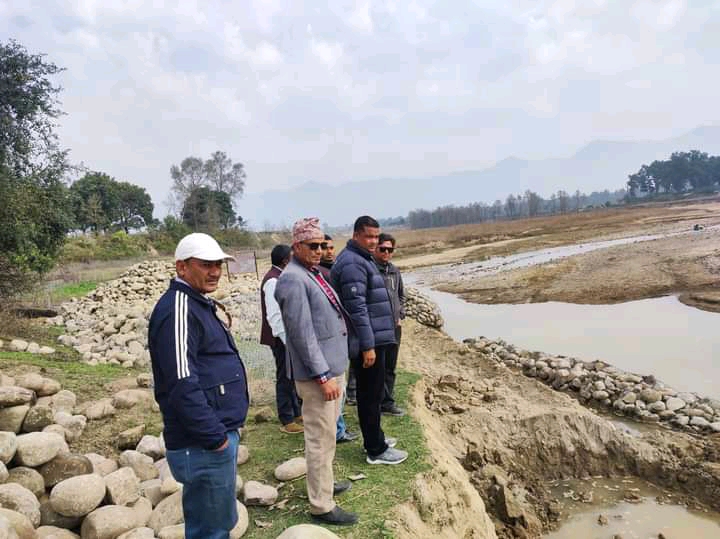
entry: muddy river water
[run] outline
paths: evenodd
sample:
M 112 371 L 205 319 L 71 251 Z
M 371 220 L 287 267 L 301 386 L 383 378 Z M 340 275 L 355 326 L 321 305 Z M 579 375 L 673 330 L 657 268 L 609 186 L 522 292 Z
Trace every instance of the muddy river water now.
M 585 360 L 601 359 L 622 369 L 642 375 L 651 374 L 677 390 L 695 392 L 704 396 L 720 398 L 720 364 L 712 359 L 720 356 L 720 314 L 702 311 L 685 305 L 672 296 L 608 305 L 582 305 L 553 302 L 515 305 L 486 305 L 469 303 L 452 294 L 432 290 L 432 285 L 441 281 L 460 281 L 473 279 L 482 274 L 496 273 L 519 267 L 525 267 L 621 244 L 649 241 L 663 236 L 638 236 L 629 238 L 517 254 L 507 257 L 496 257 L 483 262 L 426 268 L 407 275 L 407 280 L 437 303 L 445 320 L 444 331 L 455 339 L 483 336 L 493 339 L 502 339 L 524 349 L 576 357 Z M 584 481 L 582 487 L 592 492 L 594 499 L 590 504 L 566 500 L 564 513 L 569 516 L 558 531 L 548 534 L 546 539 L 658 538 L 692 537 L 696 539 L 716 539 L 720 537 L 720 515 L 694 512 L 674 503 L 658 503 L 659 490 L 647 483 L 628 485 L 631 480 L 597 480 L 589 486 Z M 558 497 L 578 486 L 580 482 L 556 486 L 564 491 Z M 632 501 L 626 500 L 627 491 L 633 492 Z

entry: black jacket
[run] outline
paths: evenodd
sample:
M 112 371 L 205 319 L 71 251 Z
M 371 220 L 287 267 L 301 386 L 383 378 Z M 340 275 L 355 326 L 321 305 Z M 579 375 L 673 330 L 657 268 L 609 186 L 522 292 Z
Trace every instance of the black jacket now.
M 383 345 L 396 343 L 395 336 L 395 325 L 392 307 L 384 280 L 378 269 L 370 252 L 362 248 L 354 240 L 349 240 L 345 249 L 339 254 L 331 271 L 333 285 L 350 317 L 358 339 L 360 351 L 366 351 Z

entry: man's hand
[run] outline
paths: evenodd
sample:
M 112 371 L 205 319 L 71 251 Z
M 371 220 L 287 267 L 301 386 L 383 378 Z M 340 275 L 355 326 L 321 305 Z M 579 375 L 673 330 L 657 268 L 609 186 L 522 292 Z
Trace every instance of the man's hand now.
M 219 447 L 218 448 L 213 450 L 213 451 L 218 452 L 220 452 L 227 448 L 228 444 L 229 444 L 229 440 L 226 438 L 224 443 Z
M 369 368 L 373 366 L 375 362 L 376 358 L 375 350 L 373 349 L 362 352 L 363 364 L 363 368 Z
M 331 401 L 336 400 L 340 397 L 342 393 L 341 389 L 336 382 L 335 379 L 330 379 L 325 383 L 320 385 L 320 388 L 323 394 L 325 401 Z

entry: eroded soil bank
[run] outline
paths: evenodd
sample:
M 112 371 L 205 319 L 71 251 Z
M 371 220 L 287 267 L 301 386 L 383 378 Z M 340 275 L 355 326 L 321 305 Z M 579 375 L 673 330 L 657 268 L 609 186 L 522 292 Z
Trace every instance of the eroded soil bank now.
M 677 493 L 689 505 L 720 510 L 720 439 L 717 435 L 698 437 L 689 434 L 649 428 L 642 438 L 633 437 L 569 397 L 499 365 L 488 362 L 479 354 L 439 332 L 408 321 L 401 357 L 405 367 L 423 374 L 424 378 L 415 389 L 412 413 L 422 423 L 434 461 L 433 471 L 417 480 L 412 502 L 400 507 L 396 515 L 398 537 L 410 537 L 535 538 L 554 528 L 563 517 L 560 504 L 550 491 L 549 481 L 572 478 L 635 476 Z M 488 516 L 495 529 L 488 527 Z

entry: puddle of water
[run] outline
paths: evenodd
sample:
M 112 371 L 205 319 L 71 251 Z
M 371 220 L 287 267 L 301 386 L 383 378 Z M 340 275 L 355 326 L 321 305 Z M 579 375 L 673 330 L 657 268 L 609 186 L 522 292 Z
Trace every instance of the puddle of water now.
M 555 302 L 513 305 L 489 305 L 469 303 L 451 294 L 418 286 L 420 290 L 437 303 L 445 321 L 444 331 L 457 340 L 472 337 L 484 336 L 493 339 L 501 339 L 527 350 L 577 357 L 586 360 L 601 359 L 621 369 L 643 375 L 652 374 L 676 390 L 695 392 L 705 396 L 720 397 L 720 365 L 712 359 L 720 356 L 720 314 L 703 311 L 684 305 L 674 295 L 613 305 L 581 305 Z
M 560 501 L 562 512 L 572 516 L 556 531 L 545 535 L 545 539 L 609 539 L 616 535 L 626 539 L 657 539 L 659 532 L 669 539 L 689 537 L 696 539 L 717 539 L 720 535 L 720 514 L 689 510 L 672 499 L 672 495 L 650 484 L 634 478 L 616 480 L 604 479 L 592 479 L 582 482 L 575 480 L 558 483 L 552 490 Z M 592 504 L 584 503 L 579 499 L 591 492 L 593 496 Z M 633 498 L 633 503 L 626 500 L 629 495 Z M 603 524 L 598 523 L 601 514 Z

